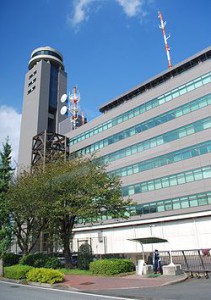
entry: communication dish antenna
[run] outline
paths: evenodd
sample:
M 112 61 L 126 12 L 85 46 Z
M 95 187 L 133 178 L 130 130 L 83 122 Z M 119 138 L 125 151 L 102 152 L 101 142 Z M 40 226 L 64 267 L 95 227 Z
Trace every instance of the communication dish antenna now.
M 67 101 L 67 96 L 68 98 L 67 94 L 63 94 L 60 101 L 62 102 L 60 103 L 63 103 Z
M 65 106 L 63 106 L 60 111 L 61 116 L 62 115 L 65 115 L 67 112 L 67 107 Z

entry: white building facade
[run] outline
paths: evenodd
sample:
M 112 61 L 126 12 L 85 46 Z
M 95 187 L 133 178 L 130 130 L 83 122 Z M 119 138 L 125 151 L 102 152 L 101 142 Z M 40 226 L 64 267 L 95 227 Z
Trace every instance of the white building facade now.
M 149 237 L 158 237 L 169 241 L 155 245 L 160 250 L 179 250 L 211 248 L 211 60 L 211 48 L 208 48 L 138 86 L 117 98 L 107 103 L 100 108 L 102 115 L 74 131 L 66 133 L 70 140 L 70 152 L 77 155 L 94 153 L 108 164 L 108 172 L 121 177 L 123 196 L 132 198 L 136 204 L 128 210 L 129 218 L 125 220 L 113 219 L 109 216 L 103 215 L 99 222 L 92 224 L 78 224 L 76 228 L 72 247 L 72 251 L 77 251 L 81 243 L 86 241 L 90 243 L 95 254 L 126 254 L 131 257 L 137 256 L 142 250 L 141 245 L 130 239 Z M 144 245 L 146 251 L 153 251 L 154 244 Z

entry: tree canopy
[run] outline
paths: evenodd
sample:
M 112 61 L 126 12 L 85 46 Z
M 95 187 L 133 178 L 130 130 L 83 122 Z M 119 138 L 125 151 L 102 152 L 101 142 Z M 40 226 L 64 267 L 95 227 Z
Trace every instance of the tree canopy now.
M 108 215 L 112 217 L 125 217 L 125 213 L 126 207 L 130 204 L 130 200 L 123 200 L 121 193 L 121 184 L 119 178 L 109 175 L 106 171 L 106 167 L 96 160 L 92 158 L 84 158 L 82 157 L 65 161 L 59 160 L 46 164 L 44 171 L 42 171 L 38 168 L 31 173 L 25 173 L 18 177 L 11 187 L 8 196 L 14 220 L 16 224 L 16 235 L 20 241 L 24 235 L 24 226 L 31 230 L 29 237 L 31 234 L 31 240 L 25 236 L 25 243 L 32 244 L 32 239 L 35 224 L 38 230 L 36 234 L 39 234 L 39 230 L 44 230 L 53 232 L 59 235 L 64 251 L 67 267 L 69 266 L 70 258 L 70 244 L 73 234 L 73 229 L 78 220 L 83 220 L 84 223 L 89 222 L 96 222 L 104 215 Z M 23 246 L 23 251 L 28 252 L 33 248 L 25 246 L 25 251 Z M 22 229 L 18 233 L 18 228 Z
M 12 151 L 11 146 L 9 143 L 9 139 L 7 138 L 0 153 L 0 256 L 8 249 L 11 244 L 11 225 L 9 211 L 6 199 L 6 194 L 9 188 L 10 181 L 13 173 L 13 169 L 11 166 L 11 153 Z
M 13 232 L 16 237 L 17 243 L 23 254 L 29 254 L 35 246 L 39 238 L 42 231 L 46 226 L 47 221 L 46 220 L 49 213 L 51 199 L 49 199 L 46 187 L 44 174 L 39 170 L 37 170 L 36 173 L 28 173 L 26 172 L 20 175 L 12 181 L 9 190 L 7 194 L 7 199 L 10 212 L 13 223 Z

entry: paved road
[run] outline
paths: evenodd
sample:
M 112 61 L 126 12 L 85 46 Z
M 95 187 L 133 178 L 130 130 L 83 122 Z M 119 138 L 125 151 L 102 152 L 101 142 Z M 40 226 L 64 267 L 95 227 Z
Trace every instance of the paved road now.
M 105 296 L 93 295 L 88 293 L 86 294 L 80 292 L 70 291 L 57 290 L 45 288 L 28 286 L 16 284 L 3 282 L 0 282 L 0 300 L 56 300 L 125 300 L 125 296 L 124 299 L 119 297 Z
M 118 300 L 139 300 L 187 300 L 211 300 L 211 279 L 207 279 L 203 278 L 199 279 L 193 278 L 195 279 L 189 279 L 184 282 L 172 285 L 159 287 L 143 288 L 129 288 L 112 289 L 93 291 L 81 292 L 73 291 L 48 289 L 44 288 L 37 287 L 33 287 L 4 282 L 0 282 L 0 300 L 50 300 L 98 300 L 111 300 L 109 299 Z
M 192 278 L 194 279 L 189 279 L 181 283 L 165 286 L 159 287 L 147 288 L 125 289 L 101 290 L 99 294 L 117 296 L 122 297 L 126 297 L 130 299 L 153 300 L 194 300 L 211 300 L 211 279 L 200 278 L 202 279 Z M 92 292 L 95 293 L 95 291 Z

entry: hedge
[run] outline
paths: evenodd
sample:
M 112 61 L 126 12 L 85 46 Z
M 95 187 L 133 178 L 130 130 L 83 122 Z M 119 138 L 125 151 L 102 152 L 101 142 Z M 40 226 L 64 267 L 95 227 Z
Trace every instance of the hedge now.
M 4 267 L 10 266 L 18 264 L 21 257 L 20 255 L 12 253 L 5 253 L 2 255 L 3 263 Z
M 4 270 L 4 277 L 11 279 L 18 279 L 16 280 L 22 279 L 26 279 L 26 276 L 28 272 L 32 269 L 34 268 L 30 266 L 18 265 L 12 265 L 14 266 L 5 267 Z
M 32 254 L 24 255 L 21 259 L 19 263 L 23 265 L 29 265 L 35 267 L 43 267 L 46 261 L 47 261 L 47 257 L 46 255 L 41 253 L 36 253 L 38 254 Z
M 61 268 L 62 265 L 60 261 L 59 262 L 59 258 L 51 256 L 42 253 L 38 253 L 36 254 L 30 254 L 26 255 L 21 258 L 19 263 L 23 265 L 29 265 L 38 268 L 49 268 L 56 269 Z
M 42 283 L 46 283 L 53 284 L 57 282 L 62 282 L 64 278 L 64 275 L 60 272 L 56 270 L 51 269 L 39 268 L 34 268 L 30 270 L 27 275 L 27 280 L 29 281 Z
M 131 272 L 135 270 L 134 262 L 128 259 L 105 259 L 103 260 L 98 260 L 90 263 L 90 270 L 93 274 L 112 275 L 123 273 Z
M 48 258 L 43 267 L 53 269 L 58 269 L 62 267 L 62 263 L 60 261 L 58 257 L 48 257 Z

